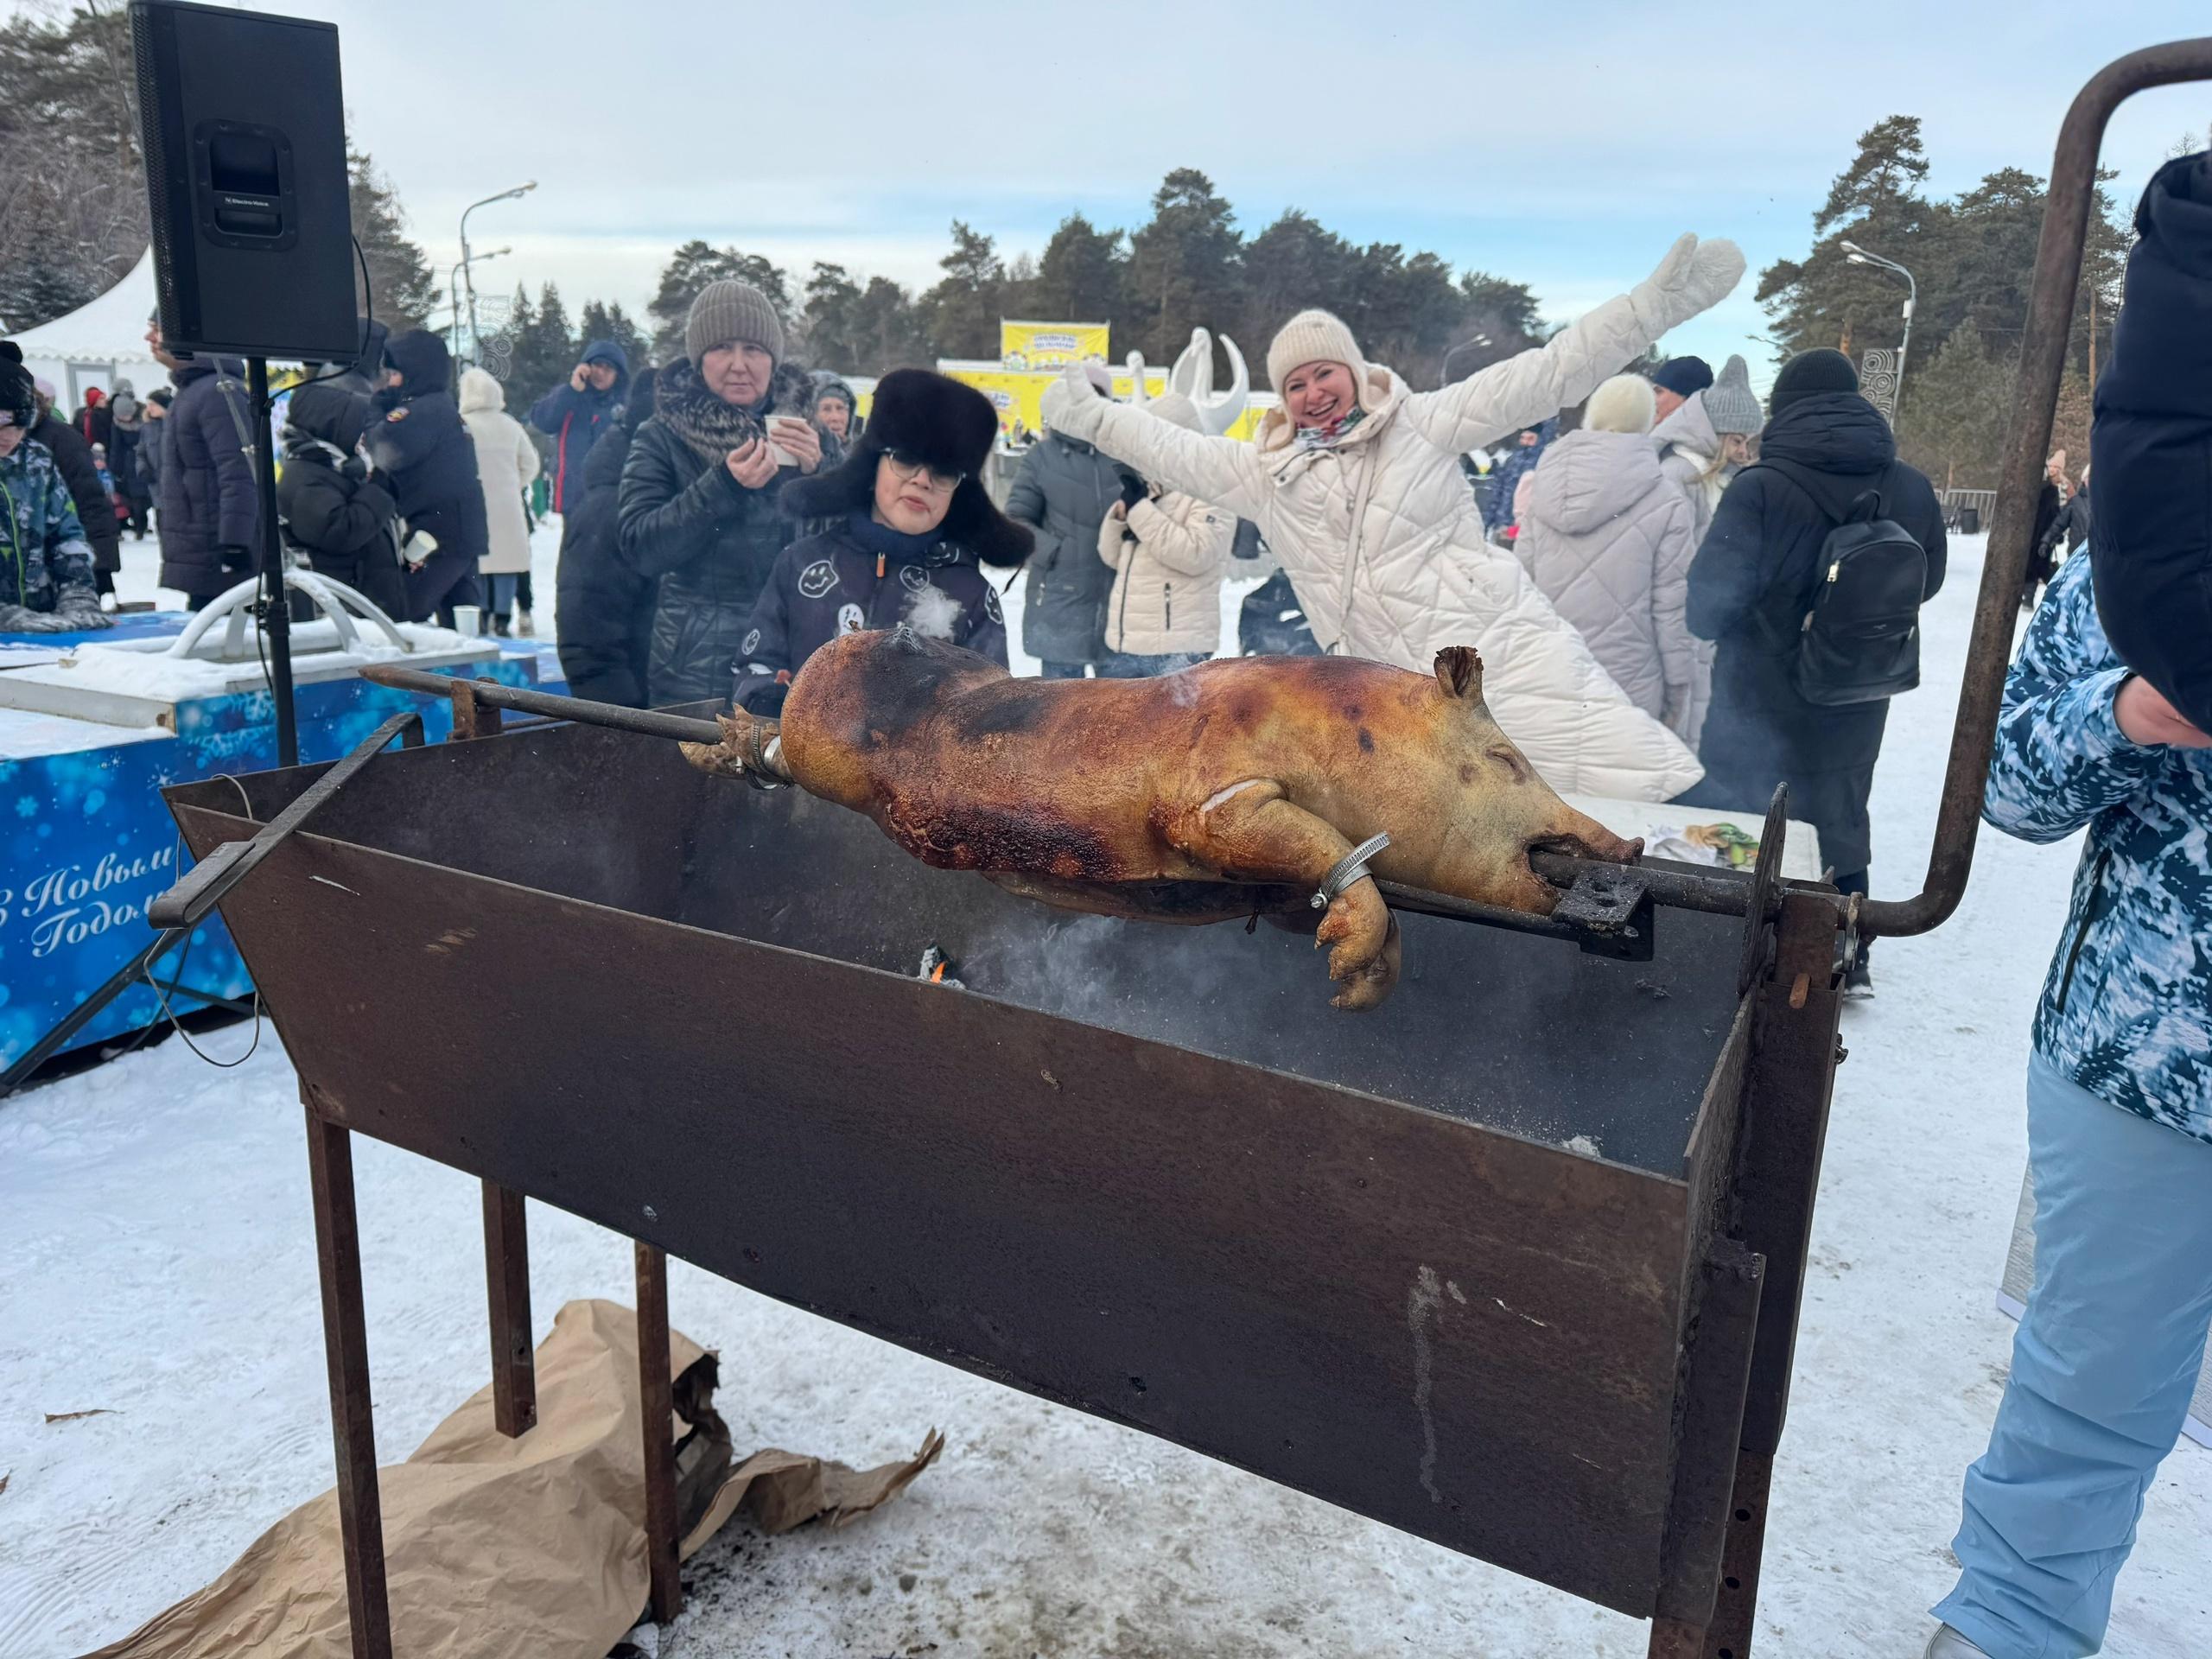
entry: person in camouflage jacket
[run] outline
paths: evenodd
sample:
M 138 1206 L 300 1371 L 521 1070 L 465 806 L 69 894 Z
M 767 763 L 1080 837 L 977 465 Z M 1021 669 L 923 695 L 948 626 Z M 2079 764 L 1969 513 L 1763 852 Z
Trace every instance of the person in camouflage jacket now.
M 1982 816 L 1999 830 L 2045 843 L 2088 830 L 2069 911 L 2035 1017 L 2026 1088 L 2035 1232 L 2034 1277 L 1987 1449 L 1964 1477 L 1957 1587 L 1933 1611 L 1943 1623 L 1927 1651 L 1932 1659 L 2059 1659 L 2096 1653 L 2103 1644 L 2116 1575 L 2131 1551 L 2144 1497 L 2188 1416 L 2212 1326 L 2212 739 L 2121 662 L 2101 624 L 2088 558 L 2068 559 L 2050 584 L 2008 678 Z
M 2119 725 L 2119 690 L 2131 676 L 2107 641 L 2094 602 L 2088 561 L 2069 562 L 2050 588 L 2009 676 L 1982 817 L 1993 827 L 2030 842 L 2051 842 L 2088 828 L 2066 930 L 2049 975 L 2033 1028 L 2034 1050 L 2068 1077 L 2102 1100 L 2199 1141 L 2212 1142 L 2212 751 L 2172 744 L 2133 743 Z
M 100 608 L 94 581 L 92 553 L 72 498 L 48 448 L 28 435 L 37 416 L 31 379 L 18 363 L 0 363 L 0 521 L 6 544 L 0 546 L 0 632 L 76 632 L 111 626 L 112 620 Z

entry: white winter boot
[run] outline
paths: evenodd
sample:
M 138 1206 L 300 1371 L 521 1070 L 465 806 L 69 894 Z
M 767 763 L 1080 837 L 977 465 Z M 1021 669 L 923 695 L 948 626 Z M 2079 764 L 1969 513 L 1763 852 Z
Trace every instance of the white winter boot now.
M 534 638 L 534 622 L 531 613 L 518 607 L 514 613 L 513 623 L 514 638 Z
M 1931 1639 L 1925 1651 L 1924 1659 L 1991 1659 L 1985 1650 L 1974 1643 L 1947 1624 L 1941 1627 Z

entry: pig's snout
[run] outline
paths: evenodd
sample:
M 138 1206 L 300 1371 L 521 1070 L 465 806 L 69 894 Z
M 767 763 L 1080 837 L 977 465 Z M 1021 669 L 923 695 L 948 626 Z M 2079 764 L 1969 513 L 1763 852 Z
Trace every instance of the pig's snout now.
M 1644 848 L 1641 838 L 1622 838 L 1586 816 L 1567 807 L 1548 828 L 1529 839 L 1529 851 L 1553 851 L 1610 862 L 1630 863 L 1639 858 Z

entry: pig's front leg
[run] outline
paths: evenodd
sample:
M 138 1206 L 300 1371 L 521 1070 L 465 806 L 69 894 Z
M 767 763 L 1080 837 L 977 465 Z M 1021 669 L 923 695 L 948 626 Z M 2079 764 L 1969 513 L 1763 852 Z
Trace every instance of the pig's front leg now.
M 1329 823 L 1285 798 L 1281 785 L 1271 779 L 1249 779 L 1218 791 L 1200 806 L 1178 816 L 1169 825 L 1168 837 L 1179 851 L 1224 876 L 1240 880 L 1285 881 L 1313 890 L 1351 849 L 1351 843 Z M 1395 984 L 1400 965 L 1399 929 L 1371 878 L 1363 876 L 1333 899 L 1316 934 L 1316 947 L 1330 947 L 1330 976 L 1342 987 L 1332 1003 L 1341 1010 L 1364 1011 L 1381 1005 Z

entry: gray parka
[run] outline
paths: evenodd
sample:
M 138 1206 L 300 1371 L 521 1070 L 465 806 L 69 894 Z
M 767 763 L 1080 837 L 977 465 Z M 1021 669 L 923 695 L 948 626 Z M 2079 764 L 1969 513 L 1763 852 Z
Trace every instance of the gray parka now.
M 1027 653 L 1046 662 L 1094 663 L 1109 655 L 1103 634 L 1107 603 L 1116 573 L 1097 556 L 1100 526 L 1123 492 L 1124 467 L 1093 447 L 1055 432 L 1029 449 L 1006 504 L 1007 515 L 1035 529 L 1037 547 L 1028 563 L 1020 644 Z
M 1552 604 L 1580 632 L 1600 663 L 1633 702 L 1681 734 L 1699 716 L 1698 644 L 1685 619 L 1688 569 L 1695 550 L 1689 505 L 1681 489 L 1664 477 L 1649 435 L 1583 429 L 1551 445 L 1534 474 L 1515 550 Z

